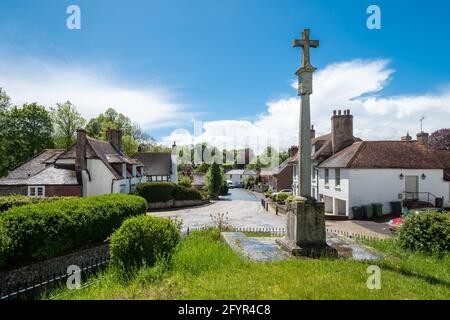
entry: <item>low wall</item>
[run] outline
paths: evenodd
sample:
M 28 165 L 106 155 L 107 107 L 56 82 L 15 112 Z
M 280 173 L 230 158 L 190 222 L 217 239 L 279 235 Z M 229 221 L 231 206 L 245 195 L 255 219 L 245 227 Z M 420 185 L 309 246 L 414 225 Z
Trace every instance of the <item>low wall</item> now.
M 0 292 L 8 292 L 8 289 L 14 288 L 22 284 L 27 284 L 31 285 L 46 281 L 46 279 L 52 279 L 56 276 L 67 274 L 67 268 L 72 265 L 75 265 L 80 267 L 92 264 L 96 261 L 104 261 L 109 259 L 109 243 L 103 243 L 98 245 L 82 249 L 63 255 L 46 260 L 24 266 L 18 268 L 13 270 L 5 271 L 0 271 Z
M 202 205 L 210 203 L 209 202 L 209 200 L 170 200 L 166 202 L 159 202 L 149 203 L 148 205 L 150 210 L 161 209 L 177 208 L 184 207 L 189 207 Z

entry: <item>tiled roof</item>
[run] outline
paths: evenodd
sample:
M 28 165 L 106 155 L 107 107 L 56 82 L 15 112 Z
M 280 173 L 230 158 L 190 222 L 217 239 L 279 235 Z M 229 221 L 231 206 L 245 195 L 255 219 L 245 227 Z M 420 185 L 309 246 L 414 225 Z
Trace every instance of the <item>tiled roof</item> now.
M 75 170 L 71 170 L 58 168 L 52 165 L 34 176 L 28 179 L 26 182 L 27 185 L 78 185 L 76 174 Z
M 438 151 L 431 149 L 416 141 L 365 141 L 363 142 L 357 142 L 332 156 L 322 163 L 319 167 L 328 168 L 336 167 L 341 168 L 392 168 L 415 169 L 445 169 L 450 163 L 450 151 Z
M 54 162 L 55 158 L 61 154 L 64 150 L 52 149 L 45 149 L 34 157 L 26 162 L 23 163 L 11 170 L 7 177 L 9 179 L 26 179 L 38 173 L 46 168 L 50 164 Z
M 133 155 L 132 157 L 138 160 L 144 167 L 144 171 L 147 176 L 169 176 L 172 172 L 172 164 L 171 153 L 155 153 L 141 152 Z
M 254 170 L 235 169 L 234 169 L 228 171 L 224 174 L 231 175 L 257 175 L 257 172 Z

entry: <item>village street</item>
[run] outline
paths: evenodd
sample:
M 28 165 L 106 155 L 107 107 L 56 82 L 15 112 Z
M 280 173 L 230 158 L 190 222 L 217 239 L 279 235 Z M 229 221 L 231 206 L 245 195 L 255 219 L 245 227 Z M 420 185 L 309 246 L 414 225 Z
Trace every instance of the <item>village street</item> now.
M 228 223 L 234 227 L 243 228 L 286 228 L 286 218 L 283 214 L 277 216 L 271 207 L 267 212 L 261 205 L 259 196 L 244 189 L 230 189 L 230 195 L 225 197 L 209 205 L 191 208 L 186 208 L 175 210 L 158 211 L 150 213 L 156 216 L 182 220 L 184 230 L 201 227 L 213 224 L 211 217 L 218 214 L 225 213 L 228 218 Z M 381 238 L 389 237 L 390 233 L 385 223 L 378 223 L 370 221 L 340 221 L 326 220 L 326 228 L 330 230 Z
M 161 211 L 152 213 L 157 216 L 181 219 L 183 222 L 183 228 L 194 228 L 212 224 L 211 214 L 215 215 L 223 213 L 227 214 L 228 218 L 228 223 L 235 227 L 250 228 L 285 228 L 286 221 L 284 216 L 278 216 L 273 213 L 265 211 L 262 207 L 259 198 L 254 194 L 243 189 L 230 189 L 230 195 L 223 198 L 209 205 L 191 208 L 185 208 L 177 210 Z

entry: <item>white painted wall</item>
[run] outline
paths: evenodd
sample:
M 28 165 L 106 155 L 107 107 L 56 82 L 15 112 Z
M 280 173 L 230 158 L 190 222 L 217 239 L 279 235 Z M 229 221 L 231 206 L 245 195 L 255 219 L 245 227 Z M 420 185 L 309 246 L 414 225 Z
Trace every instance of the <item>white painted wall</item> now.
M 450 206 L 449 195 L 450 182 L 443 180 L 443 169 L 350 169 L 350 207 L 374 203 L 383 203 L 383 213 L 390 213 L 390 206 L 389 202 L 394 201 L 400 201 L 399 194 L 405 192 L 405 179 L 401 180 L 399 177 L 401 173 L 405 176 L 419 176 L 418 182 L 419 184 L 419 192 L 429 192 L 438 197 L 444 197 L 444 206 Z M 426 180 L 421 179 L 422 174 L 426 174 Z
M 83 196 L 88 196 L 106 194 L 110 194 L 111 192 L 112 183 L 114 176 L 101 160 L 97 159 L 87 159 L 87 168 L 90 174 L 91 179 L 90 182 L 86 172 L 83 173 Z

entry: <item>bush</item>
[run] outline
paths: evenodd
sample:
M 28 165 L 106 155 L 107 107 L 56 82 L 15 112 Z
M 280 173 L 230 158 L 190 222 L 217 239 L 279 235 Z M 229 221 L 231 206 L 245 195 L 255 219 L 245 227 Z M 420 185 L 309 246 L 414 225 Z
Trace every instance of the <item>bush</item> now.
M 211 165 L 207 172 L 205 176 L 205 185 L 208 191 L 213 198 L 217 198 L 220 193 L 223 181 L 223 173 L 221 169 L 218 164 L 214 161 Z
M 174 188 L 174 189 L 172 193 L 172 196 L 174 200 L 201 200 L 202 198 L 201 194 L 198 190 L 180 185 L 179 185 Z
M 220 191 L 220 195 L 224 196 L 229 194 L 229 191 L 228 182 L 224 179 L 222 183 L 222 185 Z
M 13 207 L 25 205 L 29 204 L 33 204 L 43 202 L 49 202 L 57 200 L 66 199 L 70 197 L 53 197 L 47 198 L 31 197 L 23 195 L 12 195 L 10 196 L 6 196 L 0 197 L 0 213 L 5 211 Z
M 179 185 L 187 187 L 191 187 L 191 183 L 192 183 L 191 179 L 187 176 L 182 175 L 179 180 Z
M 176 223 L 168 219 L 149 216 L 140 216 L 126 220 L 120 228 L 111 236 L 110 249 L 111 258 L 113 265 L 120 267 L 121 269 L 128 270 L 144 266 L 153 266 L 159 261 L 163 261 L 170 258 L 181 238 L 179 227 Z
M 184 186 L 169 182 L 151 182 L 147 183 L 141 183 L 136 186 L 135 193 L 145 199 L 150 203 L 161 202 L 166 202 L 170 200 L 201 200 L 202 197 L 199 191 L 193 188 L 189 188 Z
M 264 195 L 268 198 L 270 198 L 273 192 L 272 188 L 269 188 L 265 193 L 264 191 Z
M 177 185 L 175 183 L 167 182 L 150 182 L 146 183 L 141 183 L 136 185 L 135 193 L 141 196 L 146 199 L 148 203 L 161 202 L 166 202 L 173 199 L 173 192 Z
M 284 204 L 287 199 L 289 196 L 289 194 L 282 192 L 281 192 L 276 195 L 276 202 L 280 204 Z
M 291 195 L 287 197 L 285 201 L 286 204 L 290 203 L 294 201 L 295 197 L 294 195 Z
M 147 209 L 147 203 L 142 197 L 116 194 L 83 198 L 73 198 L 40 203 L 11 208 L 0 216 L 0 267 L 17 265 L 24 262 L 48 258 L 67 250 L 80 246 L 105 240 L 115 229 L 119 228 L 123 221 L 130 217 L 145 213 Z
M 399 231 L 398 239 L 401 247 L 412 250 L 418 251 L 424 253 L 430 253 L 440 255 L 450 250 L 450 216 L 446 213 L 441 213 L 433 211 L 428 211 L 421 213 L 408 215 L 405 219 L 403 224 Z

